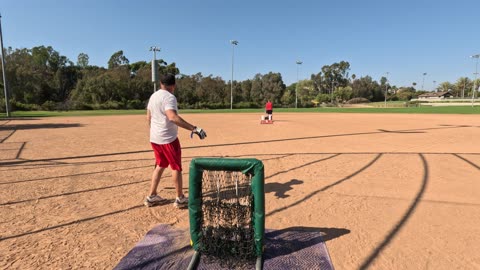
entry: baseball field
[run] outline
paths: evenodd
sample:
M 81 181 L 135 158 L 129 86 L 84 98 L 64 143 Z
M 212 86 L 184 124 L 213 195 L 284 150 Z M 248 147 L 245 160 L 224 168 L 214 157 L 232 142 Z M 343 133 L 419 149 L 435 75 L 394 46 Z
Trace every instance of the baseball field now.
M 335 269 L 480 269 L 480 115 L 436 114 L 405 114 L 275 113 L 273 125 L 260 125 L 258 113 L 221 114 L 183 114 L 186 120 L 205 129 L 208 135 L 205 140 L 191 139 L 189 131 L 179 130 L 179 137 L 183 148 L 184 188 L 188 193 L 188 163 L 194 157 L 252 157 L 264 161 L 265 172 L 266 229 L 281 229 L 297 226 L 321 231 Z M 148 208 L 142 204 L 148 190 L 154 159 L 149 143 L 147 122 L 144 115 L 22 118 L 0 121 L 0 269 L 112 269 L 146 233 L 157 224 L 169 224 L 176 228 L 188 228 L 188 210 L 174 208 L 172 204 L 175 192 L 169 169 L 160 182 L 160 195 L 170 200 L 169 204 Z

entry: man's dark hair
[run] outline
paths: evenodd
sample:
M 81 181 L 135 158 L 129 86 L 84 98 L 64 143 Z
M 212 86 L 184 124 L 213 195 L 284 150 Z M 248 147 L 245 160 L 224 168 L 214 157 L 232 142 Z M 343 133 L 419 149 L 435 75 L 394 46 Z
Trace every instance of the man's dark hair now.
M 175 85 L 175 76 L 173 74 L 169 73 L 160 76 L 160 80 L 161 84 L 165 85 L 166 86 L 170 86 Z

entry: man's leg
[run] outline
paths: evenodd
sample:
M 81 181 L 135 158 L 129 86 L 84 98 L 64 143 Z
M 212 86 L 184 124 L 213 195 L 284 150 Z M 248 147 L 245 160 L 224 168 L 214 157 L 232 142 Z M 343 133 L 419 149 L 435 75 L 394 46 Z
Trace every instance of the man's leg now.
M 172 170 L 172 175 L 176 190 L 177 196 L 176 200 L 175 198 L 174 206 L 178 208 L 182 208 L 187 206 L 188 204 L 188 197 L 184 196 L 183 191 L 182 171 L 176 170 Z
M 174 184 L 176 189 L 177 197 L 183 197 L 183 185 L 182 172 L 177 170 L 172 170 L 172 176 Z
M 151 185 L 150 190 L 150 196 L 157 195 L 157 188 L 162 175 L 165 169 L 166 168 L 163 168 L 158 165 L 156 165 L 152 175 Z
M 157 195 L 157 190 L 162 174 L 165 169 L 165 168 L 158 166 L 160 165 L 155 165 L 155 168 L 152 174 L 151 184 L 149 194 L 150 195 L 145 198 L 144 204 L 148 207 L 150 207 L 158 204 L 164 201 L 165 200 L 161 197 Z

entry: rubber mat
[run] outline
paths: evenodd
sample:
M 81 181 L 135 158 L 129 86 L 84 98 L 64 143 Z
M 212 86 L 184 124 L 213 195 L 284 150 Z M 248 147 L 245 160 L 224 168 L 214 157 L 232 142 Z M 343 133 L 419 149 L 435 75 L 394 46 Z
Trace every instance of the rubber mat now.
M 328 270 L 333 268 L 325 243 L 323 242 L 321 233 L 318 229 L 301 227 L 293 227 L 280 230 L 266 230 L 265 237 L 264 264 L 263 269 L 317 269 Z M 119 263 L 114 269 L 118 270 L 135 269 L 186 269 L 194 252 L 190 245 L 189 230 L 175 229 L 168 225 L 160 224 L 147 233 L 147 234 Z M 206 259 L 202 256 L 197 269 L 204 270 L 229 269 L 224 266 Z

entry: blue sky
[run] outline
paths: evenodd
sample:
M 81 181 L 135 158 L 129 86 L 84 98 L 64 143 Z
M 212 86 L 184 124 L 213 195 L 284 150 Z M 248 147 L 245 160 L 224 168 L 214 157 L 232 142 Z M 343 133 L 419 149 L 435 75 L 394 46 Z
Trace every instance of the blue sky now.
M 307 78 L 313 73 L 318 73 L 323 65 L 344 60 L 351 63 L 351 73 L 360 76 L 370 75 L 377 80 L 388 71 L 391 83 L 400 86 L 416 82 L 421 85 L 423 72 L 429 73 L 425 78 L 425 89 L 433 88 L 433 82 L 453 81 L 462 76 L 473 77 L 475 62 L 467 56 L 480 53 L 480 1 L 385 0 L 305 1 L 250 1 L 204 0 L 146 1 L 106 0 L 102 1 L 82 0 L 78 1 L 56 0 L 2 0 L 0 4 L 4 42 L 4 47 L 25 48 L 41 45 L 49 45 L 75 62 L 79 53 L 84 52 L 90 56 L 90 64 L 105 66 L 113 53 L 121 49 L 130 62 L 143 60 L 150 61 L 152 57 L 149 47 L 156 44 L 162 50 L 156 56 L 168 62 L 176 62 L 182 73 L 220 76 L 226 80 L 231 79 L 231 58 L 232 50 L 229 40 L 236 39 L 240 43 L 235 48 L 235 80 L 244 80 L 253 77 L 256 73 L 280 72 L 287 85 L 296 81 L 297 73 L 296 59 L 304 62 L 299 69 L 300 79 Z

